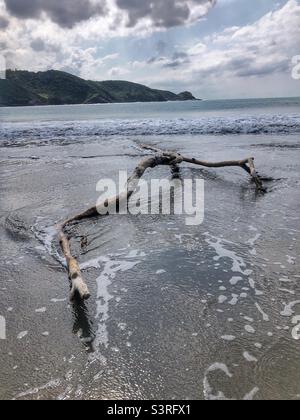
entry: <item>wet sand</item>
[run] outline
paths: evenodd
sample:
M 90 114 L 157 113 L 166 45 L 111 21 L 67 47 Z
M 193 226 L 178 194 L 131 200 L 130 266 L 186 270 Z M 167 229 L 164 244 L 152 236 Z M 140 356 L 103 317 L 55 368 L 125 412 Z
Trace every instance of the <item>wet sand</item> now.
M 202 176 L 205 181 L 205 223 L 197 227 L 187 227 L 182 216 L 122 216 L 84 222 L 73 231 L 78 239 L 73 243 L 93 296 L 84 306 L 73 305 L 68 302 L 69 287 L 66 273 L 57 256 L 58 245 L 52 234 L 55 222 L 84 209 L 97 200 L 96 183 L 102 177 L 117 178 L 119 169 L 133 170 L 142 153 L 135 147 L 140 137 L 84 138 L 73 143 L 58 140 L 55 144 L 22 143 L 15 147 L 1 146 L 0 171 L 0 315 L 5 316 L 7 324 L 7 340 L 1 340 L 0 380 L 0 399 L 7 399 L 252 399 L 300 399 L 300 357 L 299 342 L 292 337 L 293 318 L 300 313 L 300 227 L 299 204 L 300 166 L 298 156 L 299 138 L 294 135 L 238 136 L 229 137 L 197 136 L 148 137 L 146 141 L 210 160 L 239 158 L 254 155 L 259 173 L 270 178 L 266 183 L 269 193 L 259 196 L 245 174 L 238 169 L 200 170 L 184 164 L 180 176 L 188 178 Z M 79 251 L 79 238 L 88 235 L 89 244 L 84 253 Z M 157 168 L 156 177 L 169 176 L 168 168 Z

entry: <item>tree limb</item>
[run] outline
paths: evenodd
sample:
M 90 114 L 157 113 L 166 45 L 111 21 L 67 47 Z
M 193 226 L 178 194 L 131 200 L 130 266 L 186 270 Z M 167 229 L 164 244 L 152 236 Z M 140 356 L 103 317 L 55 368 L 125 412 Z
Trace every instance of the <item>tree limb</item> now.
M 119 210 L 121 205 L 129 199 L 137 189 L 139 181 L 147 170 L 163 165 L 170 166 L 174 176 L 178 176 L 179 165 L 184 162 L 200 166 L 212 168 L 231 167 L 240 167 L 246 171 L 253 179 L 258 190 L 262 191 L 263 187 L 262 182 L 257 173 L 254 164 L 254 158 L 249 158 L 242 160 L 235 161 L 215 162 L 215 163 L 203 161 L 193 158 L 185 157 L 178 153 L 169 151 L 164 151 L 155 147 L 146 145 L 139 146 L 144 150 L 152 151 L 156 155 L 144 158 L 135 169 L 133 173 L 128 179 L 125 191 L 115 197 L 104 201 L 97 206 L 94 206 L 84 212 L 73 217 L 56 226 L 58 232 L 60 245 L 66 260 L 71 287 L 70 298 L 73 301 L 77 295 L 82 300 L 88 299 L 90 295 L 88 288 L 83 278 L 79 264 L 75 257 L 72 255 L 69 236 L 65 231 L 68 226 L 86 219 L 110 214 L 110 209 L 113 208 Z

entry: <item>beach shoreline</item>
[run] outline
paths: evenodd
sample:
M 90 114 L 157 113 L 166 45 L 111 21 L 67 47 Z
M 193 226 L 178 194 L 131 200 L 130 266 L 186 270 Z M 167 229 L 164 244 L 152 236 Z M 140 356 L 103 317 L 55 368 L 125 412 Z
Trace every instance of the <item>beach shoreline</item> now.
M 292 337 L 293 317 L 300 314 L 299 258 L 300 220 L 298 212 L 300 169 L 296 150 L 300 149 L 298 120 L 295 115 L 299 105 L 292 101 L 292 105 L 245 107 L 219 105 L 203 111 L 203 104 L 164 104 L 148 105 L 134 115 L 131 107 L 116 106 L 100 115 L 101 107 L 76 108 L 82 119 L 77 119 L 73 106 L 58 118 L 60 110 L 35 108 L 36 115 L 22 110 L 5 114 L 1 125 L 0 192 L 0 315 L 6 317 L 7 339 L 0 341 L 2 358 L 0 362 L 1 382 L 0 399 L 213 399 L 219 392 L 227 399 L 297 399 L 299 392 L 299 343 Z M 254 156 L 259 173 L 267 179 L 267 195 L 257 195 L 251 181 L 238 169 L 198 169 L 184 164 L 180 174 L 184 178 L 203 178 L 205 183 L 205 222 L 196 228 L 186 226 L 181 216 L 125 216 L 85 222 L 74 228 L 75 237 L 88 236 L 88 248 L 82 253 L 78 239 L 71 243 L 82 264 L 92 297 L 85 305 L 74 306 L 68 302 L 69 287 L 65 269 L 57 255 L 60 249 L 52 231 L 55 224 L 95 203 L 98 197 L 95 184 L 103 177 L 117 180 L 119 169 L 132 171 L 143 154 L 136 146 L 140 141 L 208 160 L 216 161 Z M 270 121 L 269 129 L 254 131 L 252 121 L 257 124 L 262 115 Z M 154 173 L 146 173 L 147 182 L 154 175 L 159 178 L 169 177 L 168 168 L 157 168 Z M 187 107 L 182 115 L 181 106 Z

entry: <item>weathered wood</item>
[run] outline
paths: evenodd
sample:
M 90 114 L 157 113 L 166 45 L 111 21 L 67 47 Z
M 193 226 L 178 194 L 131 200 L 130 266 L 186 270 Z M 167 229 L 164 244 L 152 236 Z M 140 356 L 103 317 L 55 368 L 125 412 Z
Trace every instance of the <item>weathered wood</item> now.
M 110 214 L 110 209 L 118 210 L 124 202 L 128 203 L 128 199 L 133 195 L 137 188 L 139 181 L 147 170 L 163 165 L 170 166 L 174 176 L 178 176 L 179 172 L 179 165 L 184 162 L 200 166 L 212 168 L 233 167 L 240 167 L 246 171 L 254 180 L 258 191 L 263 189 L 262 182 L 257 173 L 254 164 L 254 158 L 249 158 L 242 160 L 218 162 L 207 162 L 193 158 L 185 157 L 178 153 L 170 151 L 164 151 L 155 147 L 146 145 L 139 146 L 144 150 L 153 151 L 155 155 L 144 158 L 135 169 L 132 175 L 128 178 L 125 190 L 117 196 L 104 201 L 97 206 L 94 206 L 84 212 L 77 215 L 56 226 L 59 236 L 60 245 L 66 261 L 68 270 L 71 287 L 70 297 L 72 301 L 77 296 L 82 300 L 88 299 L 90 295 L 88 288 L 83 278 L 79 264 L 75 257 L 72 255 L 69 236 L 65 232 L 66 228 L 70 225 L 86 219 Z
M 255 168 L 254 162 L 254 158 L 250 158 L 248 162 L 250 170 L 250 173 L 255 183 L 258 190 L 263 190 L 263 185 L 261 180 L 257 173 L 256 169 Z
M 85 300 L 89 299 L 90 295 L 88 288 L 82 276 L 81 270 L 79 265 L 76 259 L 72 256 L 70 247 L 70 243 L 69 239 L 63 230 L 63 227 L 61 227 L 59 238 L 60 244 L 63 252 L 66 259 L 71 287 L 70 300 L 74 300 L 77 293 L 81 300 Z

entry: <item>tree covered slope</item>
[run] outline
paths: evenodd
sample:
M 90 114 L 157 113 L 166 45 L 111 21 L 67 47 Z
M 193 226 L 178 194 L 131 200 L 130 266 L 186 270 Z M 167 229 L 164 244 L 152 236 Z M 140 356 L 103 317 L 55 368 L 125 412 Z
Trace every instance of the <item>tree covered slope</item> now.
M 142 102 L 157 102 L 191 100 L 195 100 L 194 96 L 188 92 L 183 92 L 178 95 L 172 92 L 152 89 L 142 85 L 124 81 L 106 81 L 100 82 L 92 81 L 88 81 L 67 73 L 53 70 L 49 71 L 36 73 L 24 71 L 16 71 L 8 70 L 6 80 L 0 80 L 0 106 L 18 106 L 41 105 L 80 104 L 113 103 Z

